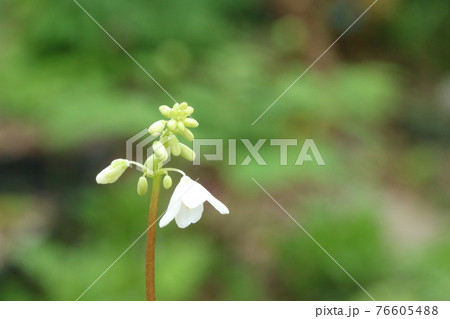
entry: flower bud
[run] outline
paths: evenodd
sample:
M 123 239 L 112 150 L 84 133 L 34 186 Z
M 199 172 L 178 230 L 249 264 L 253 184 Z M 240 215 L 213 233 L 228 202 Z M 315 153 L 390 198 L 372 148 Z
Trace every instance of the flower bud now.
M 161 105 L 159 108 L 160 113 L 164 116 L 168 118 L 171 118 L 171 112 L 172 114 L 171 110 L 172 111 L 170 107 L 166 105 Z
M 152 146 L 154 153 L 155 157 L 160 161 L 163 161 L 167 159 L 168 155 L 164 146 L 161 142 L 157 141 L 155 142 L 154 142 Z
M 169 129 L 169 130 L 174 131 L 176 129 L 177 125 L 177 121 L 173 119 L 172 119 L 168 121 L 167 125 Z
M 198 127 L 199 124 L 195 119 L 191 118 L 186 118 L 184 121 L 184 126 L 187 127 L 194 128 Z
M 113 183 L 118 180 L 118 179 L 125 171 L 130 165 L 129 161 L 124 159 L 117 159 L 113 161 L 112 161 L 110 165 L 104 169 L 96 176 L 96 180 L 98 184 L 106 184 Z
M 150 174 L 153 174 L 154 166 L 155 157 L 156 156 L 152 155 L 148 157 L 144 164 L 144 165 L 150 172 Z
M 181 121 L 177 121 L 177 126 L 181 132 L 182 131 L 186 128 L 185 127 L 183 121 L 179 120 Z
M 181 156 L 187 160 L 189 161 L 193 161 L 195 158 L 195 154 L 192 149 L 189 148 L 189 147 L 182 143 L 180 143 L 181 152 Z
M 171 153 L 175 156 L 179 156 L 181 152 L 180 144 L 176 136 L 174 135 L 170 137 L 169 142 L 170 149 Z
M 194 108 L 190 106 L 188 106 L 185 111 L 188 117 L 189 116 L 192 114 L 193 114 L 194 110 Z
M 192 141 L 194 139 L 194 135 L 193 134 L 189 129 L 185 128 L 181 133 L 187 140 Z
M 163 180 L 163 185 L 165 189 L 169 189 L 172 185 L 172 180 L 170 176 L 168 175 L 166 175 Z
M 189 105 L 185 102 L 183 102 L 180 104 L 180 108 L 183 110 L 187 110 L 186 109 L 188 106 Z
M 148 131 L 151 135 L 155 136 L 160 134 L 163 130 L 165 126 L 166 122 L 165 120 L 161 120 L 154 123 L 149 127 Z
M 142 196 L 146 194 L 148 189 L 148 182 L 146 178 L 142 176 L 141 176 L 138 181 L 137 186 L 137 191 L 138 195 Z

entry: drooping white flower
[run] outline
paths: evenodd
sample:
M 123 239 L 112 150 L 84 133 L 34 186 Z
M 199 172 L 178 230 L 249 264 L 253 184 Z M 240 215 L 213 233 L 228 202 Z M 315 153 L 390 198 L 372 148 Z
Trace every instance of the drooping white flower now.
M 183 176 L 176 187 L 170 200 L 168 208 L 166 212 L 161 219 L 159 223 L 160 227 L 164 227 L 174 219 L 179 228 L 185 228 L 191 224 L 199 221 L 202 215 L 204 207 L 204 202 L 207 201 L 222 214 L 229 214 L 228 208 L 201 185 L 187 176 Z
M 130 161 L 123 159 L 117 159 L 112 161 L 110 165 L 104 169 L 96 176 L 96 180 L 98 184 L 105 184 L 114 183 L 125 171 L 130 165 Z

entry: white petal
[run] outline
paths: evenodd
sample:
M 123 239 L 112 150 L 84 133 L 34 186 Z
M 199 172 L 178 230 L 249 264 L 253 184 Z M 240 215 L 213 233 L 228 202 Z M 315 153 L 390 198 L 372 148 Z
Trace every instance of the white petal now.
M 180 211 L 181 206 L 182 202 L 182 197 L 186 195 L 187 191 L 192 185 L 192 180 L 188 178 L 183 177 L 178 184 L 175 189 L 170 200 L 167 211 L 166 212 L 161 219 L 159 225 L 163 227 L 170 223 Z
M 180 209 L 182 204 L 181 200 L 178 200 L 178 201 L 171 203 L 168 208 L 164 215 L 162 217 L 159 223 L 159 225 L 161 228 L 166 226 L 168 224 L 180 213 Z
M 202 215 L 203 209 L 203 205 L 201 205 L 192 209 L 191 209 L 186 206 L 182 204 L 181 207 L 180 212 L 175 218 L 177 224 L 179 228 L 185 228 L 191 224 L 191 223 L 195 223 L 199 221 Z
M 201 219 L 204 208 L 204 205 L 202 204 L 196 208 L 190 209 L 189 215 L 190 213 L 190 221 L 191 223 L 195 223 L 199 221 Z
M 193 185 L 186 193 L 184 197 L 183 195 L 183 202 L 186 206 L 190 208 L 194 208 L 205 202 L 208 198 L 210 196 L 212 196 L 209 191 L 205 189 L 202 185 L 194 181 L 193 180 Z
M 208 197 L 208 202 L 217 210 L 222 214 L 229 214 L 229 211 L 227 207 L 220 201 L 213 196 L 211 194 L 209 198 Z
M 183 202 L 187 207 L 192 208 L 196 207 L 203 203 L 207 200 L 216 209 L 222 214 L 229 214 L 229 210 L 222 202 L 217 199 L 205 188 L 200 184 L 194 181 L 193 180 L 194 185 L 188 190 L 183 198 Z

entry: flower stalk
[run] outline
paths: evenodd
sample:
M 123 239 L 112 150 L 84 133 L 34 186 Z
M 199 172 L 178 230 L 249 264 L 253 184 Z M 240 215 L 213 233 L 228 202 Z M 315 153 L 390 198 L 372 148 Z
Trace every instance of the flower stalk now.
M 156 301 L 155 286 L 155 250 L 156 228 L 156 223 L 161 181 L 162 176 L 158 174 L 153 177 L 153 179 L 149 211 L 148 228 L 146 246 L 146 301 Z

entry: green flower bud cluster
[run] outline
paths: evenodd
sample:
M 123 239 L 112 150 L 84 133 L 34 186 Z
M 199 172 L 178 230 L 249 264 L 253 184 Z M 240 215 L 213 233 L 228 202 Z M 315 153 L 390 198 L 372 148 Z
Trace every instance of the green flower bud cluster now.
M 192 131 L 188 128 L 196 128 L 199 124 L 196 120 L 190 117 L 195 110 L 185 102 L 180 104 L 176 102 L 172 108 L 166 105 L 159 106 L 160 113 L 168 120 L 158 120 L 149 127 L 148 132 L 153 136 L 160 136 L 159 140 L 153 143 L 154 158 L 160 161 L 165 161 L 168 156 L 168 152 L 175 156 L 181 156 L 189 161 L 193 161 L 195 157 L 195 154 L 191 148 L 179 141 L 176 135 L 180 135 L 189 141 L 193 141 L 194 137 Z
M 167 131 L 172 134 L 180 134 L 189 141 L 192 141 L 194 137 L 193 133 L 188 128 L 194 128 L 198 127 L 199 123 L 194 119 L 190 117 L 194 111 L 193 107 L 189 106 L 186 102 L 180 103 L 182 104 L 176 103 L 171 109 L 169 106 L 165 105 L 160 106 L 159 109 L 162 115 L 166 117 L 169 120 L 160 120 L 152 124 L 149 128 L 149 133 L 154 136 L 156 136 L 163 133 L 164 130 L 167 126 Z
M 143 175 L 152 175 L 157 171 L 163 169 L 163 162 L 167 160 L 170 154 L 174 156 L 181 156 L 187 160 L 192 161 L 195 159 L 195 153 L 190 147 L 180 142 L 177 136 L 178 134 L 190 142 L 194 139 L 194 135 L 190 129 L 198 127 L 199 123 L 191 117 L 195 109 L 184 102 L 180 104 L 176 102 L 172 108 L 166 105 L 159 106 L 159 112 L 167 119 L 154 122 L 148 129 L 149 134 L 153 136 L 159 136 L 159 139 L 152 144 L 153 154 L 149 156 L 144 164 L 146 171 Z M 164 188 L 169 189 L 172 185 L 172 180 L 167 171 L 163 181 Z M 138 194 L 145 193 L 147 189 L 143 193 L 143 185 L 143 181 L 138 181 Z
M 143 176 L 140 177 L 137 184 L 137 193 L 144 196 L 148 191 L 148 183 L 147 178 L 152 178 L 157 175 L 165 174 L 163 181 L 163 185 L 165 189 L 169 189 L 172 185 L 172 179 L 169 175 L 169 171 L 175 171 L 185 176 L 184 172 L 174 168 L 163 168 L 163 164 L 168 158 L 170 154 L 174 156 L 180 156 L 190 161 L 195 160 L 195 153 L 190 147 L 180 142 L 177 136 L 178 134 L 189 141 L 193 140 L 194 136 L 190 129 L 198 127 L 199 123 L 191 117 L 194 111 L 193 107 L 189 106 L 186 102 L 180 104 L 176 102 L 172 108 L 166 105 L 159 106 L 160 113 L 167 119 L 155 121 L 148 129 L 149 134 L 159 138 L 152 143 L 153 154 L 149 156 L 143 165 L 140 163 L 123 159 L 116 159 L 106 168 L 97 175 L 96 179 L 98 184 L 107 184 L 115 182 L 125 171 L 129 166 L 134 165 L 143 171 Z

